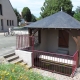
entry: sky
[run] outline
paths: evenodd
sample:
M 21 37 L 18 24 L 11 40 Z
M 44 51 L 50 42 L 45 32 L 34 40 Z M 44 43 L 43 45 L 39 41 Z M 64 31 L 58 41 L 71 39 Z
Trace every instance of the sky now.
M 24 7 L 29 7 L 29 9 L 30 9 L 32 14 L 33 14 L 37 17 L 39 17 L 40 16 L 41 8 L 42 7 L 45 0 L 10 0 L 11 3 L 14 9 L 15 8 L 19 11 L 20 15 L 22 10 Z M 74 10 L 78 7 L 76 6 L 80 6 L 80 0 L 71 0 L 73 5 L 73 10 Z

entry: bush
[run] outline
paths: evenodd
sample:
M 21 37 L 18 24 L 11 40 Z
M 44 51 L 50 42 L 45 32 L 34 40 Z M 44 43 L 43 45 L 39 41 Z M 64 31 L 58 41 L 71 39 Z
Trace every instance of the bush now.
M 51 79 L 47 77 L 45 77 L 43 76 L 38 73 L 35 72 L 35 73 L 32 71 L 27 71 L 27 75 L 29 80 L 53 80 L 55 79 Z
M 47 77 L 43 77 L 43 76 L 37 73 L 30 70 L 27 70 L 29 69 L 25 67 L 18 64 L 13 65 L 15 64 L 0 64 L 0 80 L 53 80 L 55 79 L 51 79 Z

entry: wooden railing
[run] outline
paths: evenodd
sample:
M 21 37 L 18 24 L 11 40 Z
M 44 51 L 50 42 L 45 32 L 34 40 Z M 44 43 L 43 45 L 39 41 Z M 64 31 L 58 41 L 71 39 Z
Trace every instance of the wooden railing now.
M 78 66 L 78 51 L 76 51 L 76 52 L 73 56 L 73 60 L 74 62 L 72 70 L 72 74 L 73 76 Z
M 53 53 L 41 51 L 34 50 L 34 46 L 35 42 L 33 37 L 28 35 L 16 35 L 16 49 L 24 49 L 28 51 L 32 51 L 33 52 L 32 57 L 32 63 L 33 67 L 41 68 L 47 70 L 54 72 L 61 73 L 59 74 L 64 74 L 70 76 L 70 75 L 73 76 L 77 68 L 78 62 L 78 51 L 76 51 L 76 52 L 73 56 L 60 54 L 56 53 Z
M 33 63 L 33 67 L 41 68 L 47 70 L 54 72 L 61 73 L 59 74 L 64 74 L 69 76 L 73 76 L 75 72 L 76 68 L 77 70 L 78 56 L 78 51 L 76 51 L 76 53 L 72 56 L 66 55 L 55 53 L 53 53 L 41 51 L 34 50 L 33 53 L 32 61 Z
M 30 46 L 31 50 L 34 50 L 34 38 L 33 37 L 28 35 L 29 34 L 24 34 L 26 35 L 16 35 L 16 49 L 22 49 L 29 48 Z

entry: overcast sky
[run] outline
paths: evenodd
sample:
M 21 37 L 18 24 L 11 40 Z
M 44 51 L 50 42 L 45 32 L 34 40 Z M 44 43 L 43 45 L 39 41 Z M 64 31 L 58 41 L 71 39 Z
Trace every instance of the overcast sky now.
M 39 14 L 41 10 L 41 6 L 42 7 L 45 0 L 10 0 L 11 3 L 14 8 L 18 8 L 17 9 L 21 14 L 21 10 L 22 12 L 23 7 L 29 7 L 29 9 L 30 9 L 32 14 L 33 14 L 37 17 L 39 17 L 41 15 Z M 74 7 L 73 6 L 73 10 L 75 10 L 77 6 L 80 6 L 80 0 L 71 0 Z

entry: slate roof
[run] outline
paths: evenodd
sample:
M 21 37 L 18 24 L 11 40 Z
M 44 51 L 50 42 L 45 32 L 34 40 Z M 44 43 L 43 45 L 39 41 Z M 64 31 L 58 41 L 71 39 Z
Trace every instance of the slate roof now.
M 68 14 L 62 11 L 60 11 L 52 15 L 42 19 L 27 26 L 25 27 L 32 28 L 59 28 L 72 29 L 80 29 L 80 22 L 78 21 Z

